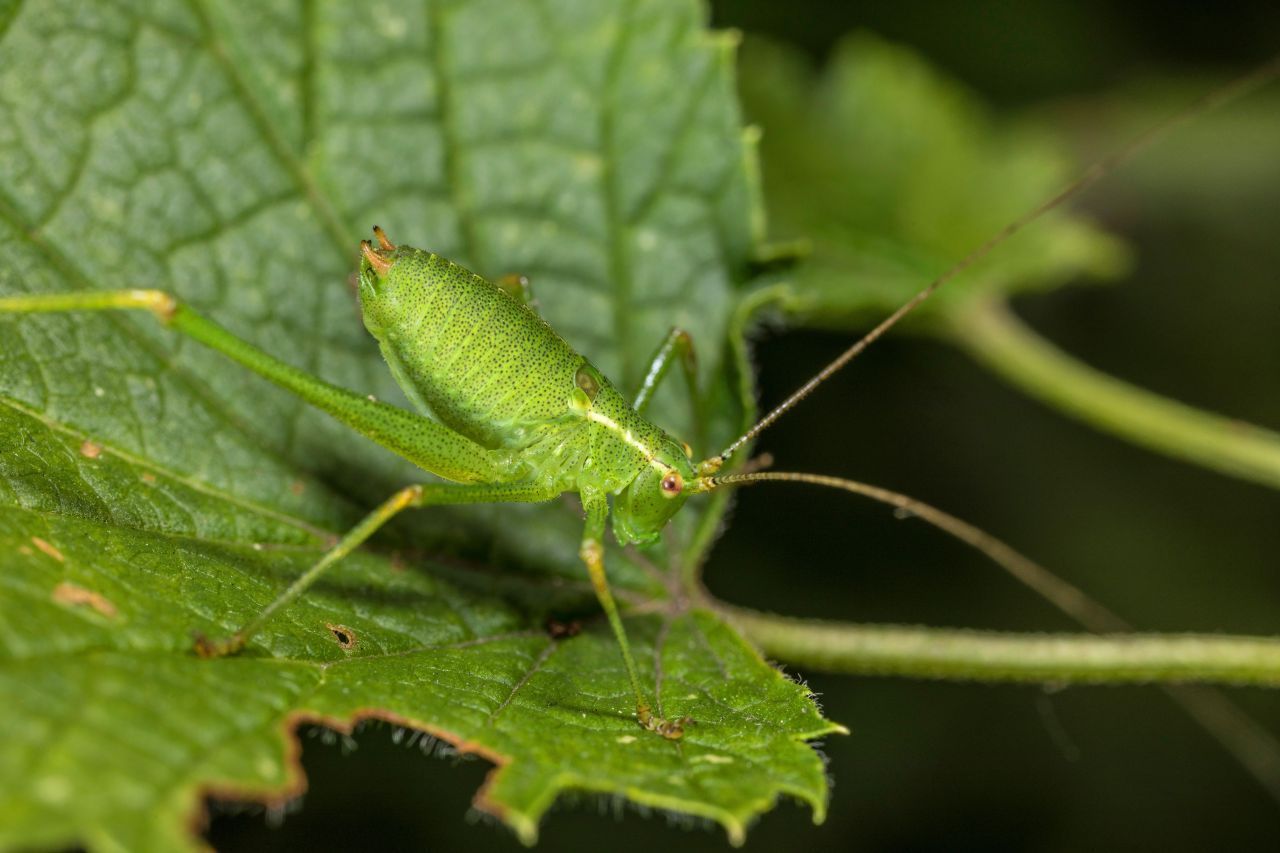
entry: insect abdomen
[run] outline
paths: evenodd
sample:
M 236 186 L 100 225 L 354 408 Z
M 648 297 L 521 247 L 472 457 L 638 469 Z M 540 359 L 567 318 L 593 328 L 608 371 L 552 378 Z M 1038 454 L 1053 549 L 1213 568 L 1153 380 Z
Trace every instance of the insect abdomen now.
M 404 247 L 398 252 L 390 274 L 376 294 L 377 305 L 363 304 L 367 321 L 398 381 L 415 403 L 428 406 L 443 423 L 488 447 L 512 446 L 524 440 L 524 428 L 565 415 L 576 372 L 584 360 L 534 312 L 485 279 L 438 255 Z

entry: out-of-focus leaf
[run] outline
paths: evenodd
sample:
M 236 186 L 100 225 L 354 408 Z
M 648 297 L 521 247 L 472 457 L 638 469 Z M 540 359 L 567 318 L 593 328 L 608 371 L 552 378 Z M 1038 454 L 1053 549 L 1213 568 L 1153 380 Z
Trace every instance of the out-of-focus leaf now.
M 996 125 L 972 96 L 909 52 L 868 34 L 843 40 L 820 76 L 792 51 L 766 43 L 749 41 L 744 52 L 742 88 L 747 115 L 766 129 L 761 145 L 766 193 L 774 230 L 784 236 L 809 238 L 812 254 L 794 272 L 792 298 L 786 308 L 803 322 L 835 326 L 877 318 L 895 308 L 1022 213 L 1046 200 L 1072 177 L 1068 163 L 1047 135 L 1030 127 Z M 1110 276 L 1123 269 L 1127 258 L 1122 246 L 1079 217 L 1059 212 L 1012 239 L 981 264 L 946 286 L 916 317 L 937 319 L 976 297 L 1053 287 L 1078 276 Z

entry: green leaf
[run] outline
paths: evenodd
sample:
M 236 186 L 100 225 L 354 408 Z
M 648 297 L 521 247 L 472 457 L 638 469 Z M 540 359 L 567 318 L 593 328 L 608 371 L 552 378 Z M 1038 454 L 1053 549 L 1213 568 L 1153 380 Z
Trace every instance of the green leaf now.
M 3 515 L 2 545 L 9 554 L 4 615 L 8 645 L 0 682 L 9 718 L 0 766 L 7 793 L 0 805 L 0 845 L 85 843 L 94 848 L 167 849 L 184 846 L 203 793 L 236 798 L 281 798 L 301 787 L 294 748 L 284 749 L 294 725 L 311 720 L 345 730 L 361 719 L 378 718 L 421 729 L 501 765 L 476 805 L 505 819 L 525 841 L 535 840 L 538 818 L 565 787 L 622 794 L 637 802 L 714 818 L 739 842 L 749 818 L 785 791 L 809 802 L 822 817 L 821 766 L 800 739 L 832 731 L 797 685 L 770 668 L 717 618 L 695 611 L 632 619 L 630 632 L 650 683 L 658 682 L 663 712 L 692 715 L 698 721 L 679 746 L 638 729 L 620 657 L 606 626 L 594 623 L 578 637 L 555 641 L 517 608 L 492 597 L 467 593 L 422 571 L 397 571 L 389 560 L 366 554 L 343 563 L 330 580 L 268 629 L 265 652 L 207 662 L 190 655 L 187 631 L 220 628 L 223 607 L 246 614 L 267 603 L 281 582 L 303 568 L 313 554 L 124 529 L 104 537 L 102 525 L 68 517 L 16 511 Z
M 747 114 L 766 128 L 761 145 L 766 194 L 773 224 L 780 235 L 811 240 L 811 254 L 788 278 L 792 288 L 785 308 L 803 322 L 839 326 L 882 318 L 1017 217 L 1051 197 L 1075 175 L 1053 139 L 1032 125 L 996 125 L 971 94 L 933 70 L 915 54 L 866 33 L 842 40 L 820 77 L 796 52 L 766 42 L 750 41 L 744 53 L 742 91 Z M 1121 272 L 1128 260 L 1124 247 L 1080 217 L 1055 212 L 939 291 L 912 319 L 936 321 L 975 299 L 1026 290 L 1051 288 L 1080 276 L 1109 277 Z
M 0 584 L 0 696 L 10 723 L 0 733 L 0 847 L 84 845 L 94 849 L 192 848 L 205 794 L 273 801 L 299 789 L 293 726 L 310 719 L 341 728 L 373 716 L 424 729 L 502 765 L 480 801 L 531 842 L 540 817 L 563 789 L 604 792 L 721 822 L 733 840 L 783 792 L 810 803 L 821 820 L 827 791 L 821 760 L 803 741 L 840 728 L 821 719 L 806 689 L 779 674 L 715 617 L 670 598 L 650 564 L 611 551 L 610 570 L 637 611 L 627 620 L 646 680 L 658 688 L 662 712 L 698 721 L 678 745 L 636 727 L 617 649 L 595 610 L 575 552 L 582 524 L 573 506 L 502 507 L 421 513 L 336 569 L 233 660 L 199 661 L 189 653 L 192 630 L 224 635 L 258 611 L 370 505 L 421 474 L 224 359 L 137 316 L 54 315 L 0 318 Z M 704 395 L 715 404 L 712 441 L 730 434 L 742 415 L 721 361 L 734 303 L 760 235 L 751 156 L 733 94 L 731 40 L 709 34 L 693 1 L 433 2 L 365 8 L 343 3 L 154 2 L 147 8 L 37 0 L 0 7 L 0 292 L 153 287 L 170 290 L 265 350 L 348 388 L 404 402 L 359 321 L 348 286 L 358 238 L 376 221 L 398 240 L 444 252 L 487 274 L 529 274 L 544 316 L 618 383 L 633 388 L 648 354 L 673 323 L 692 331 L 701 351 Z M 676 381 L 655 402 L 658 422 L 688 435 L 688 410 Z M 550 639 L 548 614 L 588 616 L 577 637 Z

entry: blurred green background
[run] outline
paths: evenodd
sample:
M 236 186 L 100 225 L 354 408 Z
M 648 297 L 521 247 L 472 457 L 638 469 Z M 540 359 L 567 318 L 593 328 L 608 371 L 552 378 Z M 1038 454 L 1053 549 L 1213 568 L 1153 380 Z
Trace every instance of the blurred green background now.
M 973 521 L 1027 552 L 1143 629 L 1276 633 L 1280 611 L 1280 494 L 1141 451 L 1075 423 L 1008 388 L 951 347 L 913 337 L 892 336 L 768 433 L 761 444 L 785 468 L 847 475 L 907 492 Z M 1159 690 L 1135 688 L 1046 689 L 921 683 L 803 673 L 829 715 L 852 731 L 823 745 L 834 781 L 829 821 L 813 828 L 807 811 L 787 802 L 753 828 L 746 849 L 881 850 L 1278 849 L 1280 805 Z M 1162 394 L 1280 429 L 1280 154 L 1238 128 L 1280 120 L 1280 94 L 1275 88 L 1203 121 L 1087 194 L 1079 206 L 1131 241 L 1138 254 L 1133 276 L 1113 286 L 1073 287 L 1016 302 L 1019 313 L 1043 335 L 1088 363 Z M 1247 69 L 1280 45 L 1280 6 L 1274 3 L 834 2 L 726 2 L 713 3 L 713 22 L 791 42 L 820 63 L 842 33 L 864 28 L 911 47 L 1004 112 L 1030 112 L 1064 130 L 1082 158 L 1098 155 L 1157 116 L 1143 103 L 1144 82 L 1179 80 L 1202 89 Z M 984 561 L 932 531 L 844 495 L 764 487 L 745 491 L 707 569 L 707 585 L 725 600 L 796 615 L 1021 630 L 1073 630 L 1075 626 Z M 312 785 L 301 810 L 284 817 L 217 806 L 209 838 L 218 849 L 520 849 L 507 829 L 472 825 L 467 806 L 489 767 L 479 759 L 428 759 L 379 724 L 358 732 L 354 751 L 333 737 L 306 736 L 303 760 Z M 687 831 L 609 800 L 586 798 L 560 807 L 543 826 L 542 849 L 676 850 L 725 848 L 720 832 L 697 824 Z M 775 403 L 849 342 L 849 336 L 795 331 L 762 334 L 754 347 L 763 404 Z M 1229 695 L 1273 733 L 1280 734 L 1280 693 L 1246 689 Z

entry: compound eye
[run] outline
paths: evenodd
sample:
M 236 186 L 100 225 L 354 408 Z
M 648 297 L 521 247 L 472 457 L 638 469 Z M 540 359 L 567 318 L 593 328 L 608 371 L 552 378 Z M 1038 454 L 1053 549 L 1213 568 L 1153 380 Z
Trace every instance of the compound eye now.
M 663 478 L 660 485 L 664 496 L 669 498 L 678 495 L 682 491 L 684 484 L 683 480 L 678 472 L 672 471 Z

